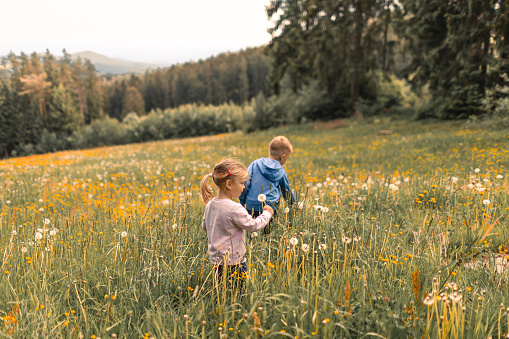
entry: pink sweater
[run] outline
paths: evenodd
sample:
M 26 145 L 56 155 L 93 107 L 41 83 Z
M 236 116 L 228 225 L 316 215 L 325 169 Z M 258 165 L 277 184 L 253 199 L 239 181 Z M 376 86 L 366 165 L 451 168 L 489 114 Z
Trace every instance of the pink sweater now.
M 203 217 L 202 228 L 206 231 L 208 238 L 208 250 L 211 263 L 219 265 L 223 265 L 223 258 L 228 255 L 228 264 L 233 265 L 243 263 L 246 250 L 245 241 L 245 231 L 254 232 L 263 229 L 270 221 L 271 215 L 268 211 L 264 211 L 260 216 L 254 219 L 252 217 L 243 206 L 229 199 L 218 199 L 214 198 L 207 203 Z

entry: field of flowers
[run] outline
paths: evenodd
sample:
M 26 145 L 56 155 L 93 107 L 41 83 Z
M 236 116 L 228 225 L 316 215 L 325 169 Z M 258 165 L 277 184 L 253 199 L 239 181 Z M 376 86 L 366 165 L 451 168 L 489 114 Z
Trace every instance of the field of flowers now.
M 342 337 L 415 338 L 501 338 L 509 334 L 509 293 L 507 260 L 509 247 L 508 131 L 471 130 L 458 123 L 428 123 L 383 121 L 378 124 L 366 123 L 329 131 L 313 125 L 287 127 L 246 135 L 241 133 L 59 153 L 0 161 L 0 317 L 0 336 L 26 338 L 332 338 Z M 267 155 L 267 144 L 275 135 L 286 135 L 294 144 L 294 152 L 285 167 L 299 204 L 280 211 L 270 236 L 253 236 L 247 244 L 249 271 L 246 296 L 231 292 L 212 278 L 212 266 L 208 261 L 206 235 L 200 227 L 204 207 L 198 195 L 198 182 L 223 156 L 236 157 L 247 165 L 256 158 Z M 380 134 L 380 130 L 392 130 L 392 134 Z

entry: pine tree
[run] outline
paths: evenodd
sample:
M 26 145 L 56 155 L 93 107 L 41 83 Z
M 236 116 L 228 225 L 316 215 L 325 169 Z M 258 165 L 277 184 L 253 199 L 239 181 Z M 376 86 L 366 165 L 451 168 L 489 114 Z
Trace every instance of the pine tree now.
M 334 97 L 348 96 L 350 100 L 350 111 L 352 115 L 362 118 L 361 114 L 356 107 L 357 100 L 368 90 L 370 81 L 370 72 L 381 67 L 378 59 L 384 44 L 383 33 L 386 26 L 387 16 L 398 9 L 392 0 L 339 0 L 335 1 L 325 0 L 273 0 L 267 10 L 268 17 L 276 19 L 274 27 L 270 31 L 273 36 L 267 51 L 273 58 L 272 70 L 270 75 L 273 88 L 278 94 L 281 80 L 289 74 L 295 91 L 312 79 L 317 79 L 328 91 Z M 389 51 L 385 50 L 385 58 Z M 381 19 L 384 15 L 386 20 Z

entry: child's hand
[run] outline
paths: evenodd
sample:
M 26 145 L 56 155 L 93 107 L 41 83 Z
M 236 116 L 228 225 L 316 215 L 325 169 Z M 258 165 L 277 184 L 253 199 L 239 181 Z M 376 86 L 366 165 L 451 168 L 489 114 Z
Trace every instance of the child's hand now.
M 274 214 L 274 210 L 269 205 L 265 205 L 263 208 L 264 211 L 268 211 L 271 215 L 272 217 Z

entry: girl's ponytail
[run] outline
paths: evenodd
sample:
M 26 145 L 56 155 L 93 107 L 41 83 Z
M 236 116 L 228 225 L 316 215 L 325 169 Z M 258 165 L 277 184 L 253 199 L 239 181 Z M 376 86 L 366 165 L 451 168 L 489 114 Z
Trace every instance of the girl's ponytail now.
M 206 174 L 202 179 L 200 185 L 200 195 L 205 205 L 212 199 L 213 193 L 213 192 L 212 188 L 208 185 L 208 180 L 211 176 L 210 174 Z

